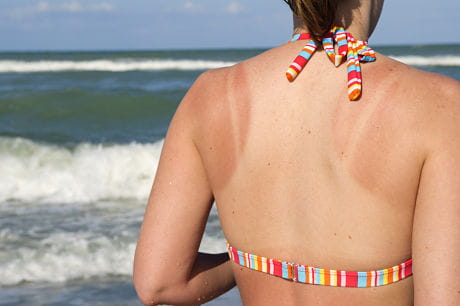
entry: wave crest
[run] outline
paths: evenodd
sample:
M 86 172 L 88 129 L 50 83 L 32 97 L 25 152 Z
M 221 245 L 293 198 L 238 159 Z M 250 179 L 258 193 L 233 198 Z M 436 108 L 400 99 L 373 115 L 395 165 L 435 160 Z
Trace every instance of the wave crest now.
M 132 199 L 145 200 L 148 196 L 160 155 L 163 141 L 150 144 L 142 144 L 136 143 L 111 145 L 81 144 L 72 149 L 34 142 L 23 138 L 11 138 L 1 137 L 0 142 L 0 160 L 2 160 L 2 167 L 0 171 L 0 203 L 10 200 L 40 203 L 82 203 L 113 199 Z
M 5 262 L 0 262 L 0 267 L 2 274 L 0 285 L 15 285 L 25 281 L 32 282 L 63 282 L 74 279 L 87 278 L 98 276 L 117 275 L 131 275 L 132 266 L 135 247 L 135 242 L 115 242 L 104 236 L 96 236 L 86 233 L 56 233 L 41 241 L 38 246 L 32 247 L 22 246 L 8 252 L 10 259 Z
M 408 65 L 417 66 L 450 66 L 454 67 L 456 66 L 460 66 L 460 56 L 452 55 L 445 55 L 443 56 L 391 56 L 391 57 Z
M 205 70 L 219 68 L 234 65 L 236 62 L 201 60 L 101 60 L 79 61 L 51 61 L 53 60 L 30 61 L 0 60 L 0 73 L 26 73 L 49 72 L 78 71 L 106 71 L 115 72 L 138 71 L 154 71 L 177 70 Z

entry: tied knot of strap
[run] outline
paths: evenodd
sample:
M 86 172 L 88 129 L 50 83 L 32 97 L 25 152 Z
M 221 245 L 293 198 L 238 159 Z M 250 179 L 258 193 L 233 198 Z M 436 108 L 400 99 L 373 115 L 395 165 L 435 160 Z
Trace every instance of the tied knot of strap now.
M 356 40 L 351 33 L 347 32 L 343 27 L 336 27 L 331 30 L 329 34 L 322 38 L 320 42 L 328 57 L 336 67 L 340 66 L 346 58 L 347 65 L 348 83 L 348 94 L 350 101 L 355 101 L 361 96 L 362 86 L 361 62 L 372 62 L 376 60 L 375 51 L 368 46 L 367 42 Z M 291 64 L 286 72 L 286 76 L 289 81 L 293 82 L 306 65 L 317 48 L 317 44 L 308 33 L 304 33 L 294 35 L 291 41 L 304 40 L 308 40 L 305 46 Z

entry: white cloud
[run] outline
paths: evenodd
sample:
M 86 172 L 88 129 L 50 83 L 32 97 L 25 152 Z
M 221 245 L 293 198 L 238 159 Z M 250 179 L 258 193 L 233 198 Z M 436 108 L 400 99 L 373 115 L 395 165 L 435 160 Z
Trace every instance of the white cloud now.
M 75 1 L 70 1 L 72 2 L 67 2 L 55 7 L 55 10 L 60 10 L 64 11 L 75 12 L 82 11 L 83 9 L 82 5 L 79 2 Z
M 112 11 L 115 7 L 111 4 L 106 2 L 102 2 L 84 5 L 77 1 L 52 2 L 48 1 L 39 1 L 36 5 L 25 7 L 19 7 L 5 12 L 7 16 L 16 19 L 21 19 L 33 16 L 33 15 L 50 12 L 87 12 L 108 11 Z
M 106 3 L 102 2 L 104 3 L 94 4 L 90 6 L 93 10 L 100 11 L 110 11 L 114 9 L 114 7 L 113 5 L 109 3 Z
M 50 8 L 50 6 L 48 2 L 39 2 L 37 6 L 37 10 L 41 12 L 44 11 L 48 11 Z
M 236 14 L 240 13 L 243 9 L 243 7 L 239 2 L 235 1 L 229 3 L 227 7 L 226 6 L 226 11 L 231 14 Z
M 184 2 L 181 9 L 186 11 L 193 12 L 201 12 L 203 11 L 203 7 L 201 5 L 189 0 L 188 0 Z
M 189 1 L 186 1 L 183 6 L 184 9 L 194 9 L 192 8 L 196 5 L 192 3 L 194 2 Z

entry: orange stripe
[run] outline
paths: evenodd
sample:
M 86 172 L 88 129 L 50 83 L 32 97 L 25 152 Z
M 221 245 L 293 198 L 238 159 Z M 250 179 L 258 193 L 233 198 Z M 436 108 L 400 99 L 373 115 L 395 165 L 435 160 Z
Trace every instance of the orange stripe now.
M 288 278 L 291 279 L 292 279 L 292 274 L 293 276 L 292 271 L 292 265 L 288 264 L 287 263 Z
M 309 274 L 309 270 L 308 266 L 305 266 L 306 281 L 306 283 L 310 283 Z
M 388 284 L 389 284 L 393 283 L 393 268 L 388 268 Z
M 367 272 L 367 282 L 366 286 L 369 287 L 371 287 L 372 273 L 373 272 Z
M 328 270 L 324 270 L 324 284 L 328 286 L 330 286 L 330 271 Z

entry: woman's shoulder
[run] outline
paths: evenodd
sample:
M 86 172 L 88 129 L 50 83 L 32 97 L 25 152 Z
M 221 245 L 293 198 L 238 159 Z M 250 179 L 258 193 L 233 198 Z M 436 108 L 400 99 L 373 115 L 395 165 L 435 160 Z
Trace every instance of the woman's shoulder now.
M 403 86 L 398 86 L 405 91 L 408 89 L 414 89 L 416 94 L 427 96 L 429 98 L 433 97 L 450 99 L 451 98 L 459 98 L 460 90 L 460 82 L 447 76 L 422 70 L 408 65 L 395 59 L 378 53 L 378 64 L 375 68 L 381 69 L 387 72 L 389 77 L 398 81 L 400 85 L 405 85 Z
M 280 55 L 282 47 L 276 47 L 264 51 L 257 55 L 230 66 L 208 70 L 199 75 L 190 89 L 186 96 L 186 99 L 191 98 L 202 103 L 211 100 L 217 103 L 225 95 L 229 95 L 232 91 L 240 88 L 239 84 L 257 79 L 263 78 L 263 72 L 269 66 L 277 63 L 283 57 Z

